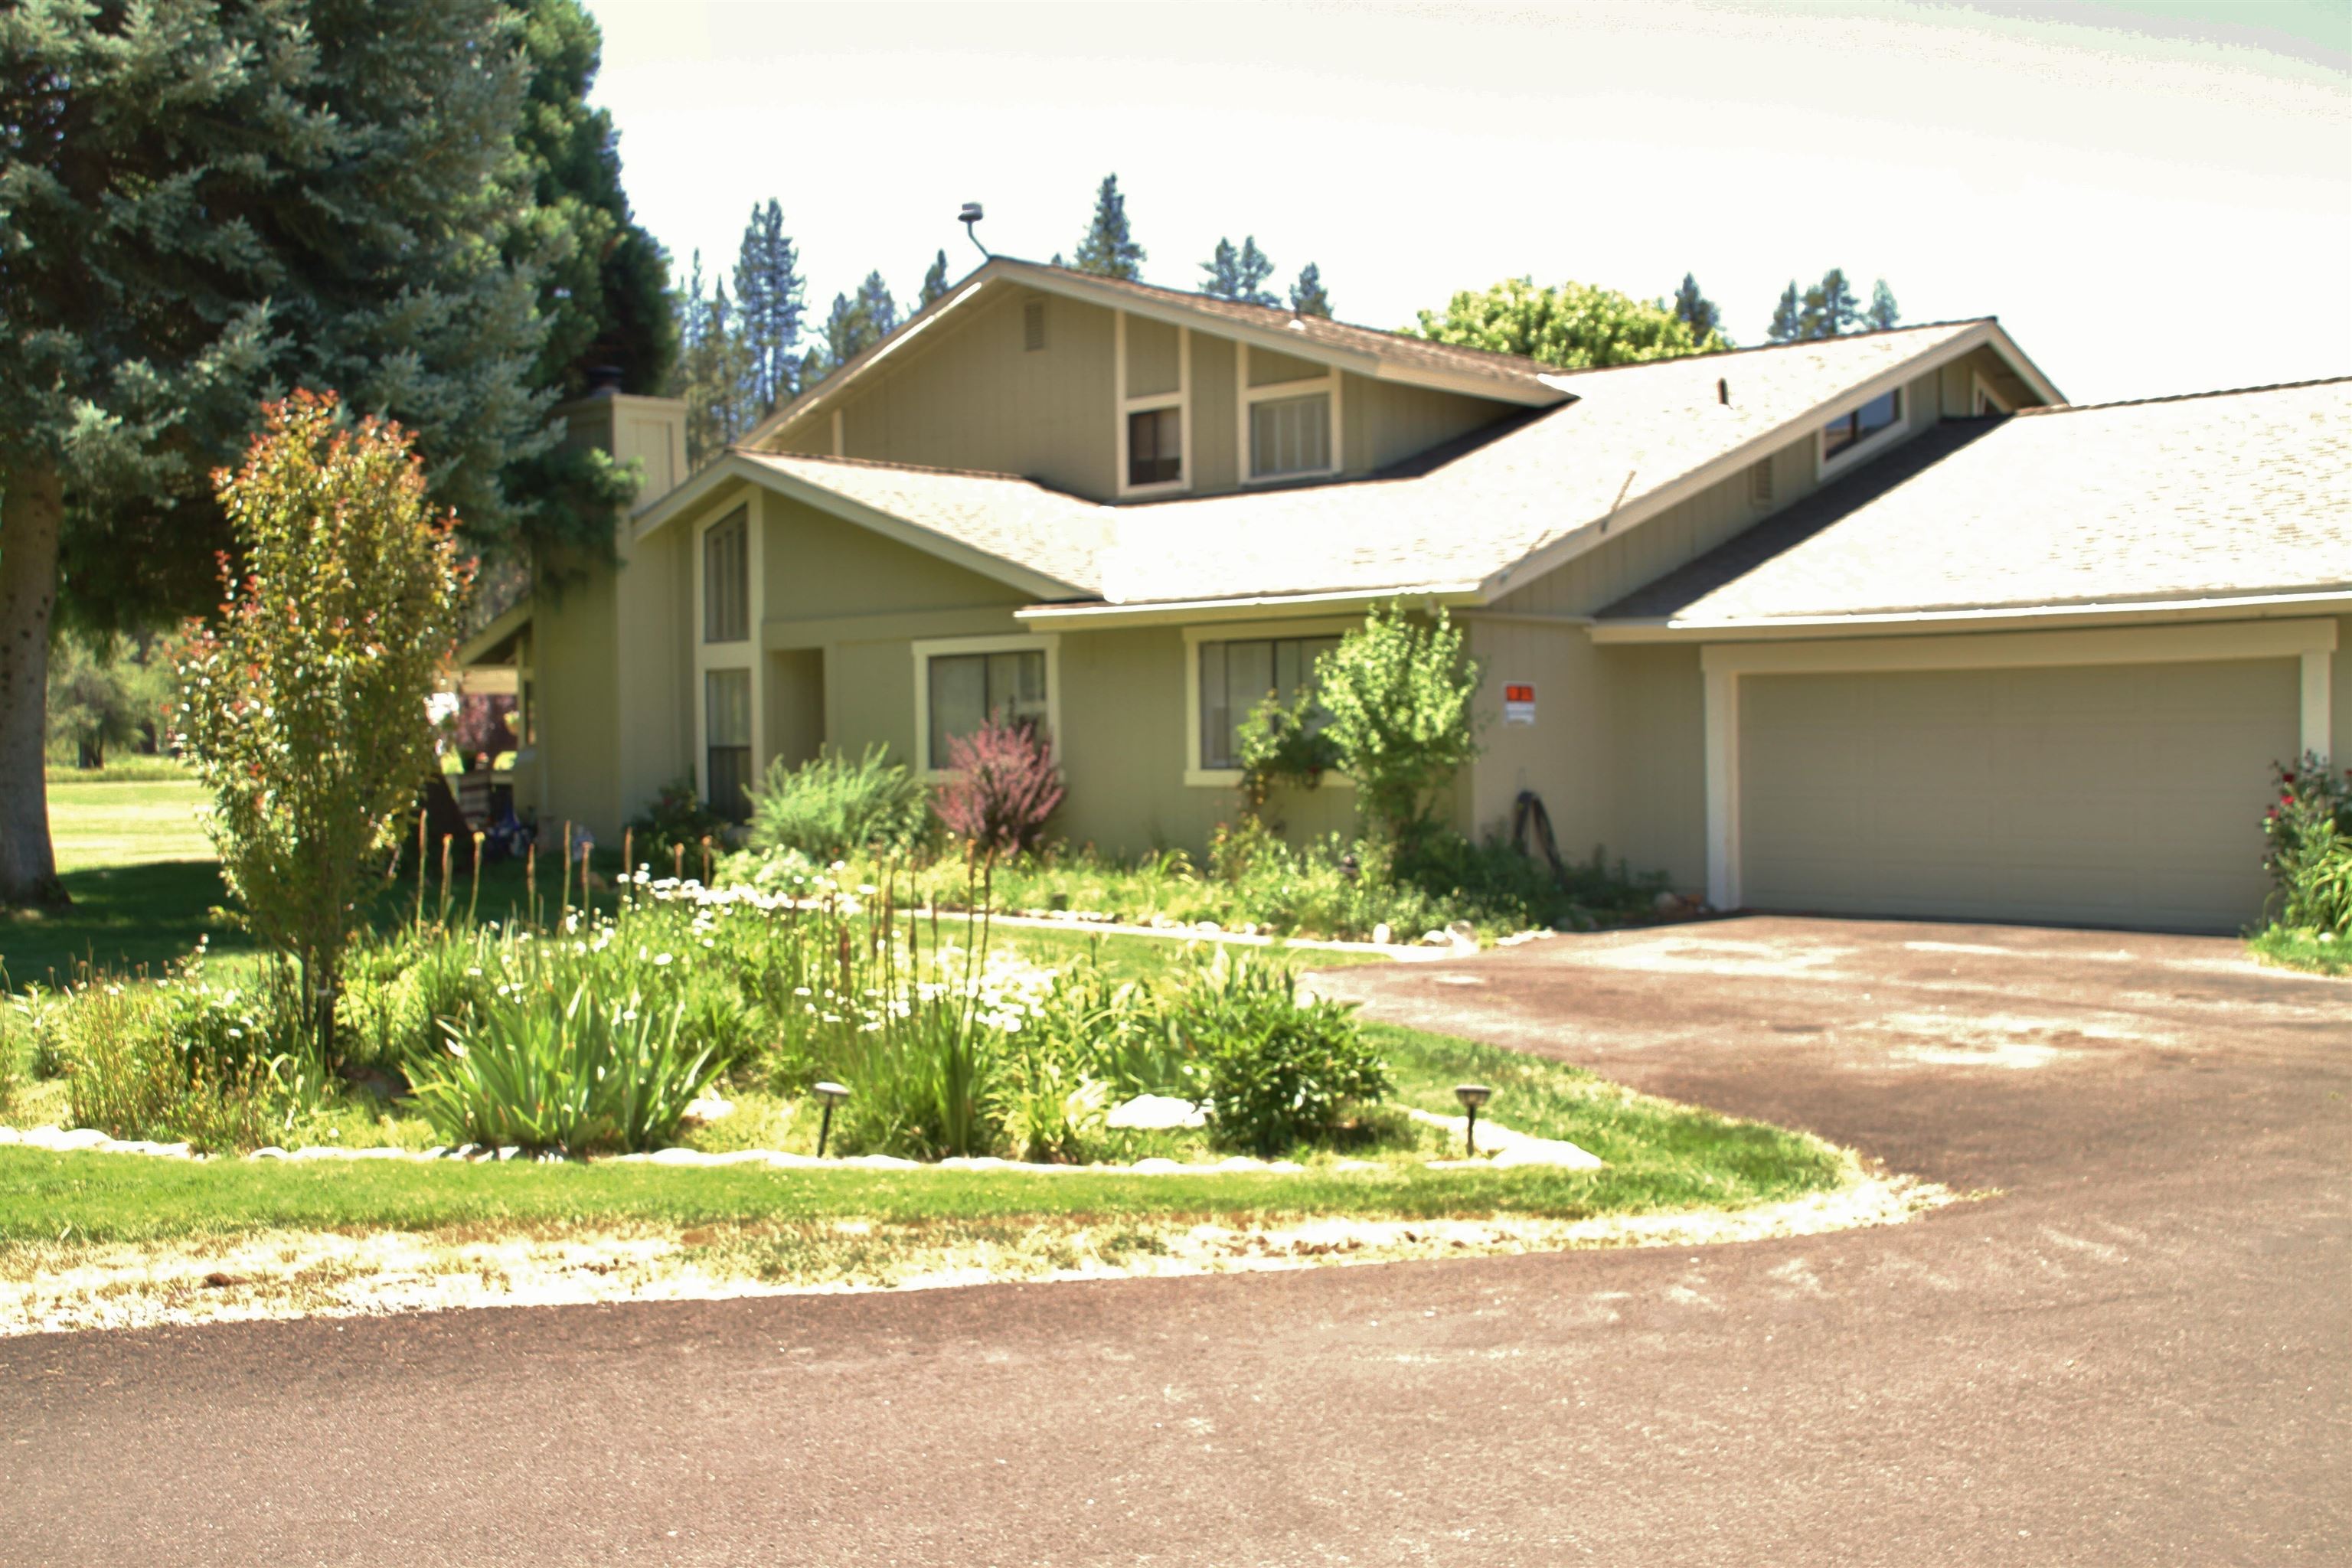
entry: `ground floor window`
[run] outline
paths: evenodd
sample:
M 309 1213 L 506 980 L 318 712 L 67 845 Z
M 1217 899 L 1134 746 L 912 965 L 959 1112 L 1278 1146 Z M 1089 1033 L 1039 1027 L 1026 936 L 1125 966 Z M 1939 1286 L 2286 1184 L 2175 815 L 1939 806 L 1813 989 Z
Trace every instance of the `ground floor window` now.
M 1200 766 L 1205 769 L 1239 768 L 1239 729 L 1252 710 L 1270 693 L 1286 707 L 1303 691 L 1312 694 L 1316 658 L 1339 646 L 1339 636 L 1201 642 L 1197 650 L 1200 663 Z
M 745 821 L 749 815 L 748 787 L 751 781 L 751 681 L 750 669 L 714 669 L 706 672 L 706 748 L 707 799 L 710 808 L 732 821 Z
M 948 768 L 950 741 L 971 733 L 991 719 L 1028 725 L 1042 735 L 1046 731 L 1048 710 L 1046 655 L 1042 648 L 932 655 L 927 662 L 929 726 L 926 765 L 934 771 Z

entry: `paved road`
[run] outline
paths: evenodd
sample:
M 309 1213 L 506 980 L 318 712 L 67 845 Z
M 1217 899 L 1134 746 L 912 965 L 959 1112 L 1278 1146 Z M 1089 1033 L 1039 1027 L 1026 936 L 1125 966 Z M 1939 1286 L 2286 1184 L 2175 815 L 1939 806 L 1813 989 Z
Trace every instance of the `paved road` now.
M 1540 945 L 1463 963 L 1334 974 L 1374 1008 L 1585 1061 L 1641 1086 L 1811 1127 L 1936 1179 L 2002 1194 L 1896 1229 L 1733 1247 L 882 1296 L 509 1310 L 0 1342 L 0 1561 L 13 1563 L 2271 1563 L 2352 1560 L 2352 985 L 2250 973 L 2221 942 L 1759 919 Z

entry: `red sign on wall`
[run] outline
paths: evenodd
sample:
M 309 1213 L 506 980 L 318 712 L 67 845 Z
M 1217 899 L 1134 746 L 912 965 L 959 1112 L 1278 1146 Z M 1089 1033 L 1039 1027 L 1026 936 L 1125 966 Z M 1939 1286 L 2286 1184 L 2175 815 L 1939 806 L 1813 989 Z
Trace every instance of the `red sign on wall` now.
M 1506 683 L 1504 689 L 1504 721 L 1507 725 L 1534 725 L 1536 713 L 1535 689 L 1531 683 Z

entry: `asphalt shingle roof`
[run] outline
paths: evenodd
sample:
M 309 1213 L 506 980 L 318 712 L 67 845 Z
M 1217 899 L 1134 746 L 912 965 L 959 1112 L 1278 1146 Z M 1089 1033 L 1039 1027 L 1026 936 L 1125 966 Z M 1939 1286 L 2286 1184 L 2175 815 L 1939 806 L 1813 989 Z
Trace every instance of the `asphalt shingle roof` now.
M 1116 516 L 1111 509 L 1013 475 L 917 467 L 866 460 L 739 451 L 734 455 L 1082 591 L 1097 592 Z
M 1602 618 L 1711 623 L 2217 597 L 2352 589 L 2352 379 L 2128 404 L 2033 409 L 2006 418 L 1948 422 L 1602 611 Z
M 1408 464 L 1394 477 L 1262 489 L 1121 508 L 1118 542 L 1102 567 L 1105 599 L 1126 603 L 1360 590 L 1484 581 L 1556 541 L 1595 523 L 1885 373 L 1943 348 L 1983 325 L 1972 321 L 1576 373 L 1570 382 L 1576 400 L 1512 426 L 1445 462 Z

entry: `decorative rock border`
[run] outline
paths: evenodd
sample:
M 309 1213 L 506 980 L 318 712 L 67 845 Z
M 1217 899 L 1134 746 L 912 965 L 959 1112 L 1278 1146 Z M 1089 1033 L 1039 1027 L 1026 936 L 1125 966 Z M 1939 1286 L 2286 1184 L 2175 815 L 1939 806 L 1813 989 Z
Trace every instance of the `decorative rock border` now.
M 1294 1160 L 1267 1161 L 1235 1155 L 1216 1162 L 1189 1163 L 1158 1156 L 1126 1164 L 1055 1165 L 981 1157 L 955 1157 L 931 1163 L 882 1155 L 825 1158 L 775 1150 L 711 1152 L 671 1148 L 651 1152 L 599 1157 L 589 1163 L 625 1163 L 693 1167 L 764 1165 L 772 1168 L 911 1171 L 1003 1171 L 1050 1175 L 1086 1173 L 1134 1175 L 1305 1173 L 1309 1167 Z M 415 1163 L 541 1161 L 567 1163 L 563 1156 L 530 1153 L 519 1148 L 465 1145 L 424 1150 L 309 1146 L 290 1150 L 267 1145 L 244 1155 L 245 1160 L 300 1162 L 386 1160 Z M 1494 1150 L 1493 1157 L 1429 1161 L 1433 1169 L 1498 1168 L 1541 1165 L 1583 1170 L 1600 1169 L 1604 1163 L 1572 1143 L 1536 1138 L 1482 1121 L 1479 1146 Z M 95 1129 L 62 1129 L 53 1126 L 20 1130 L 0 1124 L 0 1146 L 15 1145 L 58 1152 L 107 1152 L 196 1160 L 208 1159 L 184 1143 L 114 1139 Z M 1407 1108 L 1406 1115 L 1419 1122 L 1462 1134 L 1466 1121 Z M 1352 1172 L 1381 1168 L 1379 1162 L 1347 1158 L 1318 1169 Z

